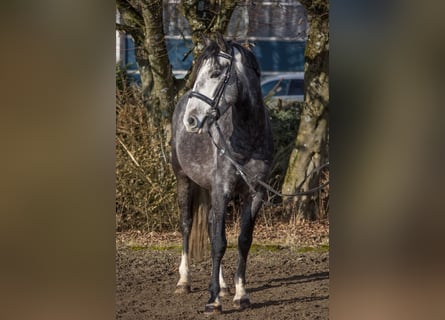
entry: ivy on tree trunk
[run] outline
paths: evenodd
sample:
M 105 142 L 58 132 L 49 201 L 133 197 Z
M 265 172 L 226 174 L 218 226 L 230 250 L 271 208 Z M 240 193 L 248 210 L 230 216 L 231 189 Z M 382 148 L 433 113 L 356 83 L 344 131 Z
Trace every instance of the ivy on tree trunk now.
M 305 58 L 305 96 L 300 123 L 282 189 L 283 193 L 288 194 L 306 190 L 319 186 L 320 173 L 316 172 L 309 177 L 310 173 L 325 162 L 327 158 L 328 118 L 329 86 L 329 5 L 327 0 L 300 0 L 307 10 L 310 21 L 310 29 L 306 45 Z M 304 196 L 284 199 L 293 211 L 297 209 L 297 218 L 314 219 L 319 218 L 321 214 L 316 201 L 317 194 L 311 196 Z

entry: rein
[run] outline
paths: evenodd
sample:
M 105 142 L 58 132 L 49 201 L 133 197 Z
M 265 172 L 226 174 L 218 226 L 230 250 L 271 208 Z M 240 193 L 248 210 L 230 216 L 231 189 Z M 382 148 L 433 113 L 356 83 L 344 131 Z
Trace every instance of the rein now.
M 276 190 L 271 186 L 265 182 L 255 177 L 250 176 L 234 158 L 230 151 L 229 147 L 223 136 L 220 128 L 216 120 L 213 124 L 217 130 L 219 136 L 222 142 L 223 146 L 218 145 L 209 130 L 208 132 L 211 139 L 216 148 L 219 150 L 220 155 L 225 156 L 234 166 L 239 174 L 247 184 L 254 198 L 256 196 L 257 192 L 251 182 L 259 184 L 269 191 L 279 196 L 284 197 L 293 197 L 300 196 L 309 195 L 318 191 L 322 189 L 330 183 L 328 181 L 317 187 L 310 189 L 306 191 L 289 194 L 284 194 Z M 329 166 L 329 162 L 328 162 L 312 170 L 310 174 L 306 176 L 302 183 L 309 177 L 315 173 L 328 166 Z

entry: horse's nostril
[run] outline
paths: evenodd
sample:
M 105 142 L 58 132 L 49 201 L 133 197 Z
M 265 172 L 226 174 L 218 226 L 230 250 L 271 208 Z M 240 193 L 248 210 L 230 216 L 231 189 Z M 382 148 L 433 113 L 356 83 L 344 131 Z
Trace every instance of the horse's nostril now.
M 187 120 L 188 124 L 192 127 L 196 127 L 198 122 L 196 118 L 194 117 L 189 117 Z

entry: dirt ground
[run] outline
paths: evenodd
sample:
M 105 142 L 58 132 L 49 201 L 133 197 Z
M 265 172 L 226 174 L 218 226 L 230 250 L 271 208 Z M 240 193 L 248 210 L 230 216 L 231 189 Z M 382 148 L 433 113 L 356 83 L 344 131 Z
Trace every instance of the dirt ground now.
M 223 314 L 209 316 L 214 318 L 229 319 L 328 319 L 329 287 L 329 253 L 326 246 L 297 247 L 288 245 L 266 244 L 262 241 L 254 242 L 249 258 L 246 275 L 247 281 L 247 291 L 251 300 L 251 308 L 240 311 L 232 305 L 234 286 L 231 280 L 236 270 L 237 250 L 229 239 L 229 246 L 223 259 L 224 273 L 231 295 L 222 299 Z M 150 235 L 138 236 L 139 240 L 134 240 L 134 236 L 122 235 L 117 236 L 116 267 L 117 278 L 116 299 L 116 319 L 207 319 L 210 317 L 203 314 L 204 306 L 208 298 L 207 286 L 209 282 L 211 263 L 210 259 L 191 265 L 192 293 L 184 295 L 173 294 L 178 280 L 178 268 L 180 260 L 180 238 L 176 233 L 173 238 L 149 243 L 140 240 L 150 238 Z

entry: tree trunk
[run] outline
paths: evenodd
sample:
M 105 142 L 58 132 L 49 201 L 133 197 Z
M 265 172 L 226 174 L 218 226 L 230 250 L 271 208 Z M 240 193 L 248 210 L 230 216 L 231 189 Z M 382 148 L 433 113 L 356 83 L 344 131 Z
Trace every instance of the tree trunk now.
M 165 42 L 163 27 L 163 11 L 162 0 L 150 0 L 142 3 L 142 13 L 145 24 L 145 46 L 148 51 L 148 56 L 154 84 L 152 93 L 157 100 L 156 102 L 159 106 L 162 123 L 169 122 L 173 113 L 175 101 L 176 88 Z
M 288 194 L 306 190 L 319 186 L 320 173 L 316 172 L 309 177 L 312 171 L 323 164 L 327 158 L 328 118 L 329 86 L 329 7 L 327 1 L 316 1 L 305 0 L 300 1 L 305 7 L 310 17 L 310 29 L 305 54 L 305 99 L 298 131 L 282 189 L 283 193 Z M 316 200 L 318 194 L 284 199 L 296 213 L 296 218 L 314 219 L 319 218 L 322 214 Z
M 128 0 L 117 0 L 117 6 L 121 15 L 124 25 L 118 25 L 119 29 L 131 34 L 135 42 L 135 51 L 141 77 L 143 97 L 147 107 L 155 117 L 160 126 L 169 126 L 174 108 L 175 98 L 177 92 L 176 83 L 172 71 L 165 42 L 163 27 L 163 11 L 162 0 L 153 0 L 132 2 Z
M 149 56 L 148 51 L 144 44 L 144 41 L 135 41 L 136 50 L 135 48 L 136 56 L 136 60 L 139 66 L 139 70 L 141 79 L 141 84 L 143 100 L 146 106 L 149 104 L 150 94 L 153 88 L 154 83 L 153 76 L 149 61 Z
M 148 106 L 151 91 L 153 88 L 153 77 L 149 60 L 149 49 L 145 40 L 144 28 L 145 24 L 144 19 L 140 11 L 135 8 L 128 0 L 116 0 L 117 7 L 119 11 L 123 23 L 116 25 L 117 29 L 131 35 L 135 44 L 135 52 L 136 60 L 138 64 L 140 73 L 143 99 L 146 106 Z

